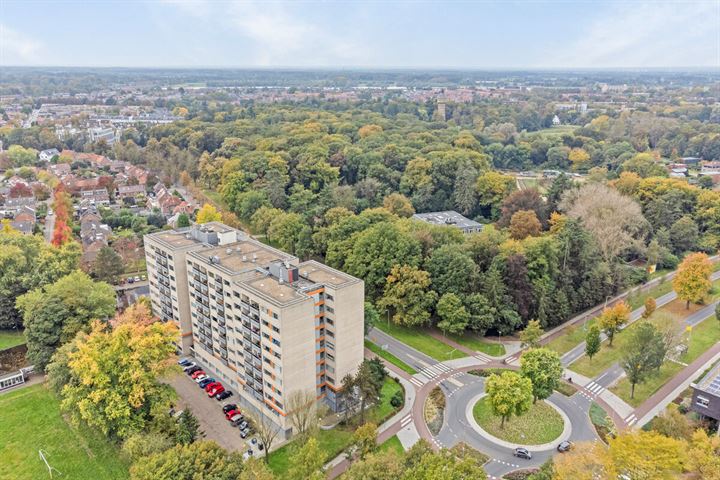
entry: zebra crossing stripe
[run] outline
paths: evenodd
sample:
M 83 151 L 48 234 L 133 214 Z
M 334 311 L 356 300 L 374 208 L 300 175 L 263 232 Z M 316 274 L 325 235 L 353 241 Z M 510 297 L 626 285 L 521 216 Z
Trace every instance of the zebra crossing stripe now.
M 425 383 L 414 377 L 411 377 L 410 380 L 412 383 L 419 387 L 420 387 Z
M 634 425 L 638 420 L 637 416 L 633 413 L 632 414 L 625 418 L 625 422 L 630 426 Z
M 412 420 L 412 418 L 410 414 L 409 414 L 401 420 L 401 427 L 403 428 L 409 424 Z

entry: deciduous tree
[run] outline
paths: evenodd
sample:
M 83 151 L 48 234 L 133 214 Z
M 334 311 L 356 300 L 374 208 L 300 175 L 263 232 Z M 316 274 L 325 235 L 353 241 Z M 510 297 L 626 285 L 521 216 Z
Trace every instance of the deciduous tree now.
M 356 429 L 353 435 L 353 444 L 356 448 L 358 457 L 361 461 L 364 459 L 370 454 L 378 450 L 377 439 L 377 425 L 373 423 L 365 423 Z
M 467 326 L 469 321 L 469 315 L 460 298 L 455 293 L 447 293 L 441 297 L 437 304 L 437 313 L 441 320 L 437 324 L 438 328 L 444 333 L 448 332 L 452 334 L 457 334 L 463 332 Z
M 384 294 L 378 303 L 379 308 L 392 312 L 392 318 L 395 323 L 402 325 L 421 325 L 427 323 L 430 319 L 430 313 L 437 300 L 437 295 L 434 291 L 429 289 L 430 285 L 429 274 L 415 267 L 405 265 L 393 267 L 387 278 Z
M 505 421 L 509 419 L 513 416 L 518 416 L 527 412 L 532 405 L 533 397 L 533 389 L 532 382 L 527 378 L 522 376 L 517 373 L 508 371 L 501 374 L 494 374 L 489 377 L 486 382 L 486 391 L 493 413 L 501 417 L 501 428 L 504 428 Z
M 615 335 L 625 323 L 629 322 L 631 309 L 623 300 L 610 307 L 605 308 L 598 318 L 598 324 L 608 338 L 610 347 L 611 346 Z
M 221 220 L 221 215 L 213 205 L 206 203 L 201 208 L 198 212 L 196 218 L 196 223 L 201 224 Z
M 698 303 L 702 302 L 709 292 L 712 286 L 710 279 L 712 268 L 712 264 L 707 255 L 703 253 L 694 253 L 689 255 L 683 260 L 673 281 L 673 288 L 677 293 L 679 298 L 686 301 L 686 309 L 689 309 L 690 303 Z
M 320 480 L 325 479 L 325 474 L 321 469 L 325 462 L 326 457 L 323 451 L 319 447 L 318 442 L 315 438 L 311 437 L 290 456 L 287 474 L 287 479 L 297 479 Z
M 522 240 L 529 236 L 536 236 L 540 234 L 542 227 L 535 212 L 530 210 L 519 210 L 512 215 L 510 222 L 509 229 L 511 237 L 517 240 Z
M 643 382 L 649 374 L 659 369 L 667 352 L 663 336 L 654 325 L 646 321 L 643 321 L 632 328 L 631 336 L 630 340 L 626 346 L 621 362 L 621 366 L 624 370 L 631 385 L 631 398 L 634 398 L 634 391 L 637 384 Z
M 521 344 L 524 347 L 535 348 L 539 346 L 539 342 L 544 332 L 541 326 L 540 321 L 536 320 L 530 320 L 525 328 L 520 332 L 520 336 Z
M 592 325 L 587 332 L 585 342 L 586 342 L 585 349 L 585 354 L 591 359 L 600 351 L 601 343 L 600 328 L 596 325 Z
M 558 353 L 546 348 L 534 348 L 523 353 L 520 359 L 521 366 L 520 370 L 523 376 L 529 379 L 532 383 L 533 402 L 548 398 L 557 387 L 562 376 L 563 371 L 563 367 Z
M 243 463 L 241 454 L 237 452 L 227 452 L 212 441 L 200 441 L 185 445 L 180 444 L 161 453 L 138 459 L 132 466 L 130 470 L 130 480 L 236 480 L 243 470 Z
M 609 452 L 616 471 L 638 480 L 674 479 L 681 473 L 686 455 L 684 442 L 663 436 L 656 432 L 637 430 L 631 430 L 609 440 Z

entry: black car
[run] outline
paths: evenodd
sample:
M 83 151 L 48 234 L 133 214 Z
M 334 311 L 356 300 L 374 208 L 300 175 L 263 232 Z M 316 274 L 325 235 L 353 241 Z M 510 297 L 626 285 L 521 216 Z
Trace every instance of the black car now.
M 242 430 L 244 430 L 248 428 L 249 426 L 248 422 L 243 420 L 239 423 L 239 428 Z
M 242 415 L 240 415 L 240 417 L 232 421 L 231 424 L 234 428 L 235 427 L 241 426 L 241 430 L 242 428 L 242 424 L 246 424 L 247 425 Z
M 520 458 L 528 459 L 528 460 L 532 459 L 532 455 L 530 451 L 525 448 L 520 447 L 515 449 L 513 455 Z
M 219 394 L 215 396 L 216 400 L 220 401 L 225 399 L 228 398 L 233 395 L 233 392 L 228 390 L 226 390 L 222 392 Z
M 237 409 L 237 405 L 235 404 L 227 404 L 222 407 L 223 414 L 224 413 L 226 413 L 232 410 L 236 410 Z
M 241 438 L 245 438 L 252 433 L 251 429 L 249 428 L 244 428 L 246 429 L 241 429 L 240 434 Z
M 571 442 L 567 441 L 562 441 L 557 447 L 558 452 L 566 452 L 572 449 L 573 445 Z
M 198 366 L 194 366 L 186 371 L 187 375 L 191 375 L 196 372 L 202 370 L 202 368 Z

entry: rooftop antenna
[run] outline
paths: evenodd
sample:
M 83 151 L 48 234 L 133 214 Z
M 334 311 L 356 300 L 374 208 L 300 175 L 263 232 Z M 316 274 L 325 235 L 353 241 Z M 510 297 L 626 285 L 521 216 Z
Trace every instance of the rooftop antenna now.
M 46 458 L 46 452 L 44 452 L 41 448 L 39 451 L 38 449 L 39 456 L 45 464 L 48 469 L 48 471 L 50 478 L 53 478 L 53 471 L 55 471 L 58 475 L 62 475 L 62 473 L 55 468 L 50 465 Z

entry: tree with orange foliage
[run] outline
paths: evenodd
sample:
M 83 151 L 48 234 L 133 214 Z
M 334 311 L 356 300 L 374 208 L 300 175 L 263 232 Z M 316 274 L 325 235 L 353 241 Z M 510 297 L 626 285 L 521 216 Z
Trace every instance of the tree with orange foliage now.
M 621 301 L 612 306 L 605 308 L 598 319 L 598 323 L 608 338 L 609 342 L 609 346 L 612 346 L 614 335 L 619 331 L 621 326 L 625 324 L 630 318 L 631 309 L 625 301 Z
M 53 234 L 51 242 L 54 246 L 58 247 L 72 240 L 71 216 L 72 206 L 72 200 L 62 184 L 58 184 L 55 190 L 54 196 L 53 207 L 55 211 L 55 221 Z
M 707 255 L 703 253 L 694 253 L 687 256 L 679 266 L 678 272 L 673 281 L 673 288 L 677 293 L 679 298 L 686 301 L 686 309 L 689 309 L 690 303 L 701 303 L 712 288 L 712 284 L 710 280 L 710 276 L 712 272 L 712 263 Z

